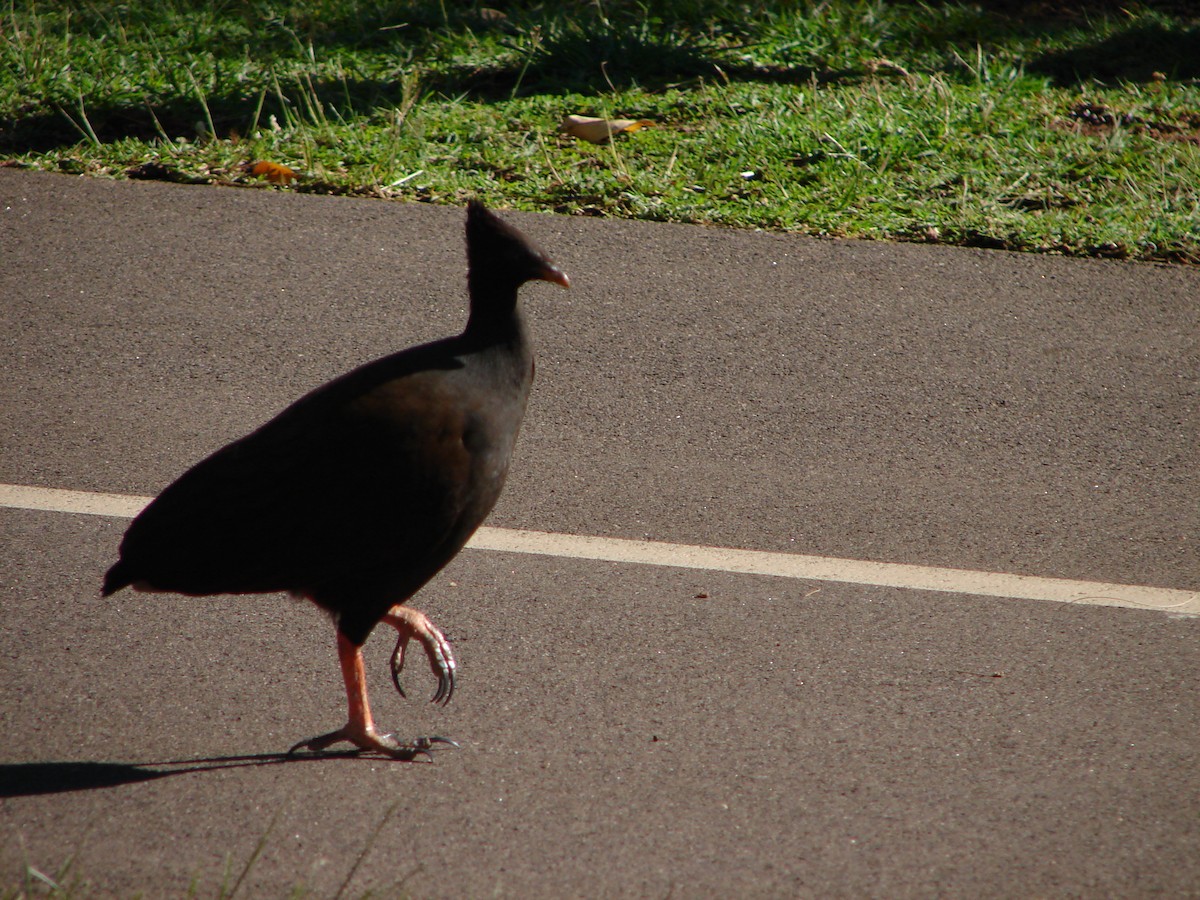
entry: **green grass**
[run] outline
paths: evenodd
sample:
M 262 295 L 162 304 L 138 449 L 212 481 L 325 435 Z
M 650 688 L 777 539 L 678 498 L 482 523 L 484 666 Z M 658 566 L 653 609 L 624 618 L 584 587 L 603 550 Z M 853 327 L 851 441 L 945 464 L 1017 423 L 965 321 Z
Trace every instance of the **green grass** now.
M 456 203 L 471 195 L 506 207 L 888 239 L 904 239 L 1155 260 L 1200 262 L 1200 17 L 1185 4 L 1021 3 L 750 2 L 683 0 L 654 4 L 573 0 L 552 4 L 514 1 L 500 21 L 465 3 L 368 0 L 167 0 L 121 4 L 12 0 L 0 14 L 0 157 L 12 164 L 119 177 L 150 161 L 139 173 L 182 180 L 257 183 L 240 166 L 255 159 L 287 164 L 303 176 L 288 188 Z M 653 119 L 656 126 L 596 147 L 556 133 L 567 113 Z
M 24 858 L 10 884 L 4 883 L 10 874 L 0 865 L 0 900 L 82 900 L 97 896 L 113 896 L 113 890 L 93 883 L 79 872 L 77 847 L 58 867 L 44 871 Z M 190 900 L 210 896 L 217 900 L 232 900 L 247 893 L 239 892 L 269 844 L 279 817 L 278 811 L 243 861 L 237 861 L 232 853 L 227 855 L 220 876 L 202 877 L 198 870 L 186 891 L 178 895 Z M 422 870 L 420 865 L 386 888 L 377 887 L 351 893 L 350 888 L 359 869 L 394 816 L 398 804 L 393 803 L 386 811 L 378 823 L 365 837 L 362 847 L 348 868 L 333 898 L 356 897 L 366 900 L 377 897 L 407 900 L 411 895 L 405 886 L 406 882 Z M 290 886 L 278 885 L 274 896 L 287 897 L 291 900 L 303 900 L 315 896 L 314 892 L 302 883 L 294 883 Z M 162 896 L 165 886 L 147 874 L 145 891 L 134 891 L 130 897 Z M 86 829 L 81 844 L 87 840 Z

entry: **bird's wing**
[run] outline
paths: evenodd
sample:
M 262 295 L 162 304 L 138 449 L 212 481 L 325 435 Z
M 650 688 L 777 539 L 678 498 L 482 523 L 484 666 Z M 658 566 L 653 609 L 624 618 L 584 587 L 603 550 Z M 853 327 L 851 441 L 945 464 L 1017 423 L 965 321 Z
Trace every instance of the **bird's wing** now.
M 195 594 L 292 590 L 308 593 L 316 581 L 366 589 L 383 578 L 418 569 L 446 540 L 470 503 L 470 455 L 462 440 L 470 414 L 446 390 L 445 380 L 419 370 L 393 378 L 366 379 L 348 388 L 344 378 L 305 398 L 256 431 L 214 453 L 171 484 L 132 524 L 121 547 L 122 560 L 133 579 L 158 589 Z M 412 591 L 433 574 L 422 572 Z

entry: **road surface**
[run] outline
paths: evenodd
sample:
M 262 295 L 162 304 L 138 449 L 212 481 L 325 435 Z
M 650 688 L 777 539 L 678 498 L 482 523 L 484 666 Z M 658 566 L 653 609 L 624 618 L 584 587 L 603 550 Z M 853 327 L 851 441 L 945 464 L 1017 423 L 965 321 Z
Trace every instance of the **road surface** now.
M 249 190 L 112 182 L 0 169 L 0 601 L 4 638 L 0 664 L 0 888 L 21 887 L 27 867 L 96 895 L 210 896 L 237 883 L 239 896 L 356 896 L 685 897 L 1095 897 L 1200 894 L 1200 617 L 1200 410 L 1200 270 L 924 246 L 836 241 L 673 225 L 507 214 L 549 249 L 574 281 L 570 293 L 532 284 L 523 294 L 539 353 L 537 384 L 491 539 L 534 543 L 466 551 L 414 601 L 447 631 L 460 659 L 460 689 L 445 710 L 421 702 L 433 678 L 414 668 L 408 703 L 389 691 L 384 637 L 367 644 L 377 718 L 403 735 L 442 733 L 463 744 L 425 764 L 362 759 L 280 761 L 293 742 L 341 724 L 344 707 L 330 624 L 312 607 L 281 597 L 192 599 L 97 592 L 132 509 L 205 454 L 256 426 L 303 392 L 366 360 L 461 328 L 466 313 L 461 209 Z M 726 547 L 819 568 L 770 576 L 736 569 Z M 41 510 L 14 499 L 27 487 L 101 493 L 87 515 L 54 493 Z M 1060 586 L 1067 602 L 1033 599 L 1020 580 L 1000 578 L 998 596 L 973 592 L 997 574 Z M 1150 590 L 1107 607 L 1119 584 Z

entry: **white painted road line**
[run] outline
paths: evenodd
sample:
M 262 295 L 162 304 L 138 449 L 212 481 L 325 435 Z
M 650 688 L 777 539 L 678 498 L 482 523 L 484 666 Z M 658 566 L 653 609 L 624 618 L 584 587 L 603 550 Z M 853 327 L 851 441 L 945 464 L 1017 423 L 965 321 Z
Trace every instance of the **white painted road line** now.
M 67 513 L 78 513 L 123 518 L 133 518 L 151 501 L 153 497 L 124 495 L 46 488 L 31 486 L 0 484 L 0 506 L 6 507 Z
M 476 549 L 791 578 L 1007 598 L 1156 610 L 1200 617 L 1200 591 L 1095 582 L 760 551 L 482 527 L 467 546 Z M 132 518 L 153 498 L 145 497 L 0 484 L 0 507 Z

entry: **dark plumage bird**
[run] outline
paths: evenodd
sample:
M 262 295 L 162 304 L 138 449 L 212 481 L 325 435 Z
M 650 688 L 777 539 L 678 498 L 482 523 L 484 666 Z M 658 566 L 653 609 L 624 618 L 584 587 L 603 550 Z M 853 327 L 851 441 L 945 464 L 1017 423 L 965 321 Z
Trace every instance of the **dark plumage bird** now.
M 461 335 L 412 348 L 367 364 L 309 393 L 257 430 L 211 455 L 176 480 L 132 522 L 121 544 L 119 561 L 106 573 L 103 595 L 125 588 L 195 595 L 287 592 L 306 598 L 331 614 L 336 626 L 338 655 L 348 696 L 349 716 L 346 726 L 295 746 L 318 751 L 340 741 L 405 759 L 429 746 L 429 738 L 406 743 L 376 731 L 368 703 L 361 647 L 378 623 L 385 622 L 399 633 L 391 665 L 397 690 L 407 644 L 414 638 L 423 646 L 439 684 L 433 701 L 448 702 L 454 688 L 455 663 L 447 640 L 424 615 L 404 604 L 456 555 L 494 506 L 503 485 L 534 374 L 533 355 L 516 295 L 525 282 L 538 279 L 569 287 L 569 279 L 537 246 L 476 201 L 468 205 L 466 233 L 470 314 Z

